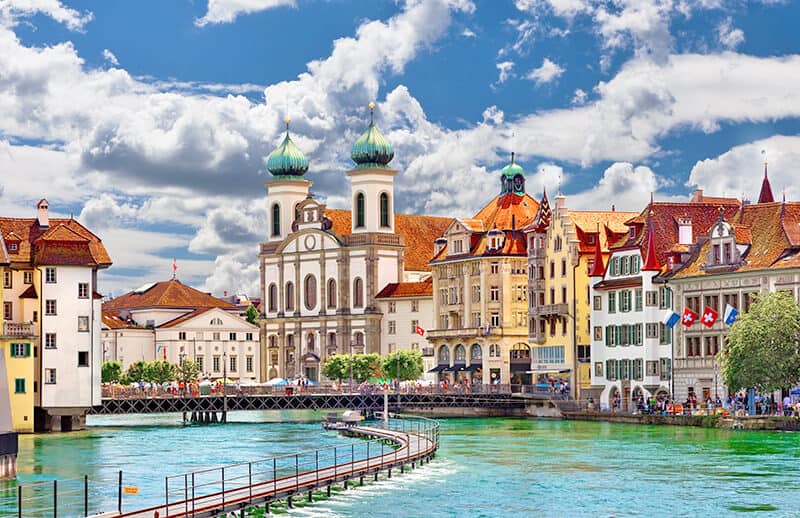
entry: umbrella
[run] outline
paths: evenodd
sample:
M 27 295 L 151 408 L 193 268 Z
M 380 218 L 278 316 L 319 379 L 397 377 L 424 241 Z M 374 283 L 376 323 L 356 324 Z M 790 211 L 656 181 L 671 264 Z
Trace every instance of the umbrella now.
M 266 386 L 283 386 L 287 384 L 286 380 L 282 378 L 274 378 L 265 383 Z

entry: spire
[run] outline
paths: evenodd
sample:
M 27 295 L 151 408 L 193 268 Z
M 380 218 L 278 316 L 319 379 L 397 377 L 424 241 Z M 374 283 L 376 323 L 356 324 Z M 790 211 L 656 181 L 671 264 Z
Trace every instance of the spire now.
M 356 163 L 358 168 L 386 168 L 394 156 L 394 151 L 392 146 L 380 131 L 374 123 L 374 113 L 375 103 L 371 102 L 369 105 L 370 111 L 370 123 L 366 131 L 356 140 L 351 149 L 351 159 Z
M 785 191 L 784 189 L 782 196 L 782 200 L 781 211 L 780 215 L 782 220 L 785 216 L 786 212 L 786 198 Z
M 643 271 L 660 271 L 661 267 L 658 261 L 655 244 L 654 235 L 654 231 L 652 225 L 652 216 L 653 212 L 651 208 L 649 215 L 648 221 L 646 250 L 645 252 L 644 263 L 641 269 Z
M 308 169 L 308 161 L 304 155 L 296 146 L 291 139 L 289 130 L 290 118 L 286 116 L 285 120 L 286 126 L 286 133 L 282 142 L 275 151 L 271 153 L 267 160 L 267 168 L 274 177 L 287 179 L 291 178 L 302 180 L 303 175 Z
M 603 257 L 601 249 L 600 234 L 599 225 L 598 223 L 597 231 L 596 244 L 592 269 L 589 274 L 589 277 L 603 277 L 605 272 L 605 267 L 603 261 Z
M 759 196 L 758 203 L 765 203 L 774 202 L 774 199 L 770 183 L 768 177 L 768 164 L 766 160 L 764 163 L 764 177 L 762 183 L 761 190 Z
M 552 217 L 552 213 L 546 193 L 546 190 L 543 186 L 543 193 L 535 216 L 533 221 L 536 227 L 536 232 L 543 232 L 548 227 Z

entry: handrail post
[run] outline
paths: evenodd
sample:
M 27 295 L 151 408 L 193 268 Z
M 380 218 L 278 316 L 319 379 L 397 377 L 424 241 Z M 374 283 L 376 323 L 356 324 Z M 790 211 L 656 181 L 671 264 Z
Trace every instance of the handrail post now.
M 366 446 L 366 458 L 367 464 L 366 468 L 368 472 L 369 469 L 369 462 L 370 458 L 369 451 L 369 447 L 370 441 L 367 441 Z
M 185 514 L 189 515 L 188 514 L 188 475 L 186 472 L 184 475 L 184 508 Z
M 225 502 L 225 469 L 223 466 L 221 469 L 221 478 L 222 500 L 222 506 L 224 510 Z
M 319 482 L 319 449 L 315 450 L 315 475 L 316 483 L 318 486 Z
M 118 477 L 118 511 L 121 515 L 122 511 L 122 470 L 119 470 Z
M 57 518 L 57 479 L 53 481 L 53 518 Z
M 249 496 L 248 503 L 252 504 L 252 462 L 248 462 L 248 480 Z
M 338 461 L 337 460 L 337 448 L 339 447 L 334 446 L 334 482 L 335 482 L 337 474 Z
M 351 444 L 351 470 L 350 468 L 351 475 L 354 471 L 354 444 Z
M 168 481 L 169 477 L 165 477 L 165 517 L 169 517 L 169 498 L 168 485 Z
M 296 477 L 295 490 L 299 489 L 299 463 L 298 454 L 295 454 L 296 473 Z
M 191 475 L 192 485 L 192 516 L 194 516 L 195 508 L 195 474 L 193 471 Z
M 84 475 L 84 516 L 88 518 L 88 475 Z
M 273 496 L 277 494 L 277 475 L 276 462 L 276 458 L 273 457 L 273 485 L 274 489 L 273 492 Z
M 17 487 L 18 507 L 18 518 L 22 518 L 23 516 L 22 495 L 22 485 L 18 485 Z

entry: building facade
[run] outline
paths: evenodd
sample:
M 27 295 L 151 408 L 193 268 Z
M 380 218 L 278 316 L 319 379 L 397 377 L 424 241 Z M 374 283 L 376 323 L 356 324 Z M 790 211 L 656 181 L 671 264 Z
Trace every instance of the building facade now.
M 515 162 L 513 153 L 512 160 L 501 172 L 501 193 L 470 219 L 454 218 L 435 243 L 435 254 L 431 263 L 433 278 L 433 302 L 434 328 L 425 335 L 432 346 L 436 365 L 431 369 L 441 381 L 510 384 L 529 384 L 531 380 L 531 350 L 528 343 L 527 272 L 527 247 L 523 229 L 532 222 L 540 204 L 525 192 L 524 170 Z
M 111 261 L 100 239 L 73 219 L 49 219 L 49 203 L 44 199 L 37 203 L 37 218 L 0 218 L 0 232 L 6 245 L 10 265 L 4 273 L 3 301 L 4 315 L 4 338 L 9 344 L 10 355 L 6 367 L 13 372 L 14 394 L 17 398 L 14 419 L 22 431 L 30 431 L 31 421 L 35 430 L 52 431 L 68 431 L 85 426 L 85 415 L 91 407 L 100 403 L 100 369 L 102 358 L 100 334 L 100 296 L 97 290 L 97 274 L 100 269 L 110 267 Z
M 302 375 L 312 380 L 320 380 L 320 363 L 328 356 L 339 353 L 380 353 L 382 345 L 382 313 L 375 296 L 390 283 L 421 281 L 429 275 L 428 261 L 433 254 L 433 240 L 443 231 L 449 219 L 396 214 L 394 210 L 394 176 L 398 173 L 388 166 L 395 152 L 371 120 L 368 128 L 352 146 L 351 156 L 356 166 L 345 174 L 350 180 L 352 209 L 334 210 L 315 200 L 310 193 L 311 182 L 303 178 L 309 163 L 291 139 L 288 128 L 283 142 L 269 157 L 267 166 L 274 179 L 267 183 L 268 217 L 268 240 L 261 245 L 259 256 L 263 321 L 262 326 L 269 377 L 294 377 Z

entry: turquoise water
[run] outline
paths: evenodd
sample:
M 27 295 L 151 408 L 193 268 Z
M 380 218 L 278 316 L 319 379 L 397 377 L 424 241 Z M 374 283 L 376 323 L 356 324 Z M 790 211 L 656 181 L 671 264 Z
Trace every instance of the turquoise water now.
M 442 420 L 442 444 L 436 459 L 421 469 L 411 471 L 287 512 L 296 516 L 649 516 L 800 516 L 800 435 L 794 433 L 730 431 L 671 427 L 652 427 L 598 423 L 493 418 Z M 164 475 L 353 441 L 322 432 L 315 413 L 300 414 L 312 422 L 300 423 L 264 422 L 298 417 L 298 413 L 232 413 L 228 425 L 182 427 L 173 416 L 151 417 L 138 416 L 91 418 L 88 431 L 69 434 L 21 437 L 19 467 L 21 481 L 77 477 L 85 474 L 110 481 L 109 490 L 114 493 L 116 471 L 123 468 L 125 483 L 139 485 L 140 495 L 124 497 L 127 508 L 163 500 Z

